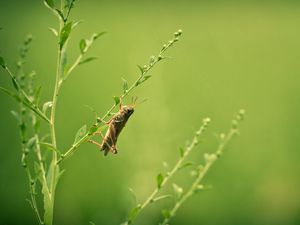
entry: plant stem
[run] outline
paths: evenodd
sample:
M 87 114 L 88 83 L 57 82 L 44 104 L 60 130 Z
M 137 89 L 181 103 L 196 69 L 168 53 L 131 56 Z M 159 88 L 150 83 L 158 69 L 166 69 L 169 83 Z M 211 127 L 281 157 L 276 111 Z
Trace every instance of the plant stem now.
M 28 103 L 27 106 L 39 116 L 43 119 L 50 124 L 51 122 L 46 115 L 42 112 L 41 111 L 36 104 L 34 104 L 30 98 L 23 89 L 15 77 L 7 66 L 4 67 L 4 68 L 7 72 L 15 84 L 17 85 L 19 92 L 25 99 Z M 24 104 L 26 103 L 24 102 L 23 102 Z
M 204 178 L 211 167 L 216 161 L 223 153 L 225 148 L 228 143 L 238 132 L 237 127 L 236 127 L 239 121 L 240 122 L 243 118 L 244 114 L 244 110 L 240 110 L 239 115 L 238 113 L 237 119 L 232 121 L 232 126 L 226 136 L 222 138 L 220 143 L 215 153 L 208 156 L 206 160 L 206 162 L 203 168 L 201 168 L 197 177 L 193 183 L 188 191 L 176 202 L 174 206 L 170 211 L 170 215 L 164 219 L 161 225 L 167 225 L 171 218 L 175 215 L 177 211 L 189 197 L 190 197 L 198 190 L 204 189 L 203 188 L 203 186 L 199 186 Z
M 180 169 L 183 164 L 183 163 L 188 156 L 198 143 L 199 143 L 198 138 L 199 136 L 203 134 L 203 133 L 206 129 L 210 120 L 211 119 L 207 118 L 203 120 L 203 124 L 195 134 L 194 138 L 193 136 L 193 140 L 186 148 L 186 149 L 183 154 L 179 159 L 170 172 L 167 173 L 160 186 L 155 189 L 146 200 L 142 203 L 138 212 L 136 215 L 136 216 L 140 215 L 138 214 L 151 203 L 162 187 L 166 186 L 165 185 L 176 172 Z M 128 220 L 124 223 L 126 224 L 130 224 L 134 221 L 132 220 Z
M 57 63 L 56 74 L 54 92 L 52 100 L 52 104 L 50 120 L 51 121 L 50 128 L 52 146 L 56 149 L 57 149 L 56 137 L 55 122 L 56 110 L 57 102 L 60 88 L 61 70 L 62 72 L 61 65 L 61 60 L 64 49 L 64 47 L 62 50 L 58 44 L 58 52 Z M 50 191 L 50 203 L 49 212 L 44 212 L 48 214 L 47 218 L 45 218 L 45 223 L 48 225 L 52 225 L 53 221 L 53 214 L 55 195 L 56 181 L 57 177 L 57 172 L 59 169 L 59 167 L 57 163 L 57 152 L 53 150 L 52 156 L 51 167 L 51 181 L 49 189 Z M 59 29 L 60 33 L 63 27 L 64 23 L 60 21 L 60 25 Z M 61 1 L 61 9 L 63 9 L 63 1 Z
M 140 75 L 133 84 L 129 87 L 127 91 L 120 96 L 121 99 L 125 98 L 130 93 L 139 85 L 143 82 L 144 82 L 145 77 L 150 70 L 160 61 L 164 58 L 163 53 L 168 49 L 176 42 L 179 40 L 179 36 L 181 36 L 182 32 L 180 29 L 177 33 L 176 37 L 163 46 L 158 55 L 149 65 L 143 68 L 141 73 Z M 88 140 L 93 134 L 94 133 L 86 133 L 78 142 L 74 143 L 64 154 L 63 153 L 57 163 L 59 164 L 72 155 L 80 145 Z M 111 107 L 106 113 L 100 120 L 100 121 L 104 121 L 112 112 L 118 104 L 115 104 L 111 106 Z M 75 67 L 79 64 L 82 57 L 82 53 L 77 59 L 70 69 L 68 70 L 67 75 L 69 75 Z M 102 122 L 98 122 L 94 125 L 98 128 L 100 127 L 101 123 Z
M 31 199 L 31 203 L 30 201 L 32 207 L 34 211 L 38 221 L 40 225 L 44 224 L 39 213 L 38 208 L 36 203 L 35 194 L 36 196 L 34 185 L 35 187 L 34 180 L 33 182 L 32 177 L 29 169 L 27 165 L 26 166 L 25 170 L 29 181 L 29 186 Z

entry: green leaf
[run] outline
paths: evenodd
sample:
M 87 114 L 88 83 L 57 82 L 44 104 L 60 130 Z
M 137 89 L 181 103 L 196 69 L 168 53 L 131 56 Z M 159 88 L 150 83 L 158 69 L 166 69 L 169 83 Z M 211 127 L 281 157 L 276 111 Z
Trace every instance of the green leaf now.
M 3 57 L 0 57 L 0 66 L 3 68 L 7 67 L 6 66 L 6 65 L 5 61 Z
M 72 30 L 75 29 L 78 25 L 82 23 L 82 21 L 78 21 L 74 22 L 72 26 Z
M 95 125 L 94 125 L 92 126 L 91 126 L 88 132 L 89 135 L 91 135 L 97 131 L 98 129 L 99 128 Z
M 81 53 L 82 54 L 84 54 L 86 51 L 87 43 L 85 39 L 81 39 L 79 45 Z
M 63 13 L 63 12 L 58 9 L 55 9 L 57 13 L 62 21 L 66 21 L 65 20 Z
M 57 153 L 57 149 L 50 143 L 44 142 L 39 142 L 40 145 L 44 146 L 53 151 L 56 151 Z
M 97 57 L 90 57 L 84 60 L 80 61 L 79 65 L 82 65 L 83 64 L 97 59 Z
M 170 210 L 166 209 L 163 209 L 162 212 L 163 217 L 167 219 L 170 218 L 171 214 L 170 215 Z
M 14 88 L 18 91 L 19 91 L 19 87 L 18 84 L 17 84 L 15 79 L 13 78 L 12 77 L 12 81 Z
M 142 66 L 138 65 L 137 66 L 139 69 L 142 75 L 144 72 L 144 70 Z
M 73 8 L 74 6 L 74 4 L 75 0 L 66 0 L 65 3 L 65 8 Z
M 180 199 L 182 196 L 183 192 L 183 188 L 182 188 L 174 183 L 173 183 L 172 187 L 173 185 L 173 189 L 177 198 Z
M 120 97 L 116 96 L 113 97 L 113 98 L 115 102 L 115 105 L 118 105 L 120 102 Z
M 194 163 L 192 162 L 187 162 L 185 163 L 179 167 L 179 170 L 189 166 L 194 165 Z
M 46 114 L 48 108 L 52 107 L 52 101 L 47 101 L 49 102 L 45 102 L 42 109 L 43 113 Z
M 22 124 L 22 120 L 21 116 L 18 112 L 14 111 L 11 111 L 11 113 L 16 119 L 19 125 Z
M 94 41 L 100 37 L 107 33 L 108 32 L 98 32 L 100 33 L 96 33 L 92 35 L 92 38 Z
M 133 198 L 135 206 L 137 203 L 137 198 L 135 193 L 133 189 L 132 188 L 128 188 L 128 189 L 130 192 Z
M 53 8 L 55 7 L 53 0 L 45 0 L 44 2 L 48 7 Z
M 181 146 L 179 149 L 180 153 L 180 157 L 183 157 L 185 152 L 183 148 Z
M 57 37 L 58 37 L 58 33 L 57 30 L 51 27 L 48 27 L 49 30 Z
M 83 125 L 77 132 L 76 134 L 74 143 L 76 143 L 85 135 L 87 130 L 87 126 L 85 125 Z
M 126 79 L 122 78 L 123 82 L 123 92 L 124 94 L 128 92 L 128 83 Z
M 161 173 L 157 175 L 157 188 L 160 189 L 163 181 L 164 179 L 163 175 Z
M 42 87 L 40 86 L 39 86 L 35 89 L 34 96 L 34 100 L 35 104 L 37 104 L 38 105 L 40 98 L 41 91 Z
M 68 22 L 70 23 L 65 24 L 61 31 L 60 36 L 60 40 L 59 45 L 60 43 L 60 48 L 61 50 L 68 39 L 71 31 L 72 26 L 72 22 Z
M 28 149 L 32 150 L 36 143 L 36 139 L 35 136 L 33 137 L 31 137 L 28 141 L 26 145 Z
M 140 204 L 138 205 L 134 208 L 133 208 L 128 217 L 128 219 L 129 223 L 133 223 L 131 222 L 135 219 L 139 212 L 141 208 L 141 205 Z
M 167 198 L 171 198 L 173 196 L 171 195 L 161 195 L 163 196 L 159 196 L 153 199 L 152 202 L 154 202 L 162 200 Z

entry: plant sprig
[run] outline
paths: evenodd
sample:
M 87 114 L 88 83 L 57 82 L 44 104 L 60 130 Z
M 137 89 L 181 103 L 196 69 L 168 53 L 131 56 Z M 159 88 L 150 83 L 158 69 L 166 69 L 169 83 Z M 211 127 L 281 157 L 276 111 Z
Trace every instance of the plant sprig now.
M 216 161 L 223 153 L 225 148 L 232 138 L 239 133 L 238 128 L 240 122 L 244 120 L 245 110 L 241 109 L 232 121 L 231 127 L 227 134 L 220 134 L 220 142 L 215 153 L 211 154 L 205 153 L 204 156 L 205 163 L 204 166 L 200 165 L 198 167 L 198 174 L 189 189 L 185 193 L 181 193 L 178 199 L 174 205 L 170 210 L 164 210 L 164 219 L 161 225 L 167 225 L 172 217 L 174 217 L 179 208 L 185 203 L 185 201 L 199 191 L 204 190 L 205 186 L 202 183 L 202 181 L 206 175 L 209 170 Z M 183 189 L 180 190 L 183 192 Z
M 164 44 L 162 48 L 156 57 L 155 56 L 151 56 L 148 65 L 142 66 L 144 67 L 139 66 L 140 73 L 139 77 L 135 80 L 131 86 L 129 88 L 127 82 L 124 78 L 123 81 L 127 85 L 123 85 L 123 94 L 116 98 L 115 102 L 111 107 L 106 113 L 105 115 L 98 119 L 97 120 L 95 124 L 90 127 L 87 131 L 85 135 L 81 136 L 81 138 L 70 147 L 65 153 L 61 154 L 61 158 L 57 162 L 58 164 L 62 162 L 67 158 L 71 156 L 81 144 L 86 142 L 100 127 L 102 122 L 103 121 L 109 116 L 110 116 L 115 108 L 119 103 L 119 99 L 123 99 L 130 93 L 138 86 L 147 80 L 151 77 L 148 73 L 157 63 L 164 59 L 165 59 L 164 53 L 172 46 L 173 46 L 175 42 L 179 41 L 179 39 L 182 34 L 182 30 L 178 30 L 178 31 L 174 33 L 174 38 L 167 43 L 168 44 Z
M 127 219 L 122 225 L 125 225 L 132 224 L 141 211 L 147 207 L 150 204 L 156 201 L 156 197 L 159 192 L 178 171 L 185 166 L 184 163 L 186 159 L 190 154 L 194 148 L 198 145 L 199 141 L 199 137 L 204 133 L 208 126 L 210 122 L 210 118 L 204 118 L 201 127 L 196 131 L 194 136 L 191 142 L 185 149 L 181 148 L 179 149 L 180 157 L 172 169 L 168 172 L 167 172 L 165 176 L 161 173 L 160 172 L 157 176 L 157 186 L 154 190 L 144 202 L 135 206 L 132 209 Z M 163 199 L 165 198 L 159 198 L 158 196 L 159 200 Z

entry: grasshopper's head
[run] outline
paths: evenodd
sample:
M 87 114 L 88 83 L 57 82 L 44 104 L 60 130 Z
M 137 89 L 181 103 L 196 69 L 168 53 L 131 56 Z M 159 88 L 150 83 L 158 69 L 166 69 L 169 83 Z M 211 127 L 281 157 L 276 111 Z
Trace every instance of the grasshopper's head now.
M 123 105 L 122 110 L 128 117 L 134 112 L 134 107 L 132 106 L 124 106 Z

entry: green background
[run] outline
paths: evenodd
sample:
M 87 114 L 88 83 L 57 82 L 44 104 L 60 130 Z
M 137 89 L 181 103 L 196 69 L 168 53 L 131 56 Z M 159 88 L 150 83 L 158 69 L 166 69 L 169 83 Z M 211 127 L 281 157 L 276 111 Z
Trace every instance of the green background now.
M 204 184 L 212 185 L 213 189 L 198 194 L 187 201 L 172 220 L 171 224 L 209 225 L 244 224 L 300 225 L 300 154 L 299 150 L 300 104 L 300 5 L 295 1 L 77 1 L 70 18 L 84 21 L 73 33 L 70 42 L 69 61 L 73 61 L 79 51 L 78 45 L 80 38 L 88 38 L 92 33 L 105 30 L 109 33 L 97 41 L 88 54 L 100 58 L 76 69 L 62 89 L 58 104 L 57 117 L 58 148 L 64 151 L 72 144 L 76 132 L 84 123 L 93 124 L 94 116 L 84 105 L 91 105 L 102 116 L 113 102 L 111 97 L 120 94 L 122 87 L 121 76 L 132 82 L 138 77 L 137 64 L 143 65 L 148 62 L 149 56 L 157 53 L 164 42 L 172 38 L 172 33 L 181 28 L 185 32 L 181 41 L 167 53 L 172 59 L 162 62 L 151 71 L 152 78 L 132 94 L 148 101 L 138 106 L 120 137 L 118 144 L 119 154 L 104 157 L 95 146 L 84 144 L 62 167 L 67 170 L 58 184 L 55 207 L 55 224 L 88 224 L 90 220 L 97 224 L 118 224 L 123 221 L 134 204 L 127 187 L 134 189 L 139 201 L 143 201 L 156 186 L 155 176 L 163 170 L 162 162 L 166 161 L 172 166 L 178 157 L 178 150 L 200 125 L 203 118 L 209 116 L 212 120 L 211 126 L 203 138 L 204 142 L 192 154 L 190 160 L 198 163 L 203 162 L 203 152 L 214 152 L 218 143 L 215 135 L 228 130 L 234 113 L 244 107 L 247 112 L 246 120 L 241 127 L 241 135 L 229 144 L 228 150 L 209 172 Z M 34 69 L 38 74 L 36 82 L 43 86 L 42 101 L 49 101 L 53 90 L 56 58 L 56 40 L 47 27 L 57 27 L 56 18 L 43 6 L 42 1 L 0 0 L 0 52 L 12 68 L 17 57 L 17 50 L 25 35 L 30 33 L 35 37 L 26 66 L 27 70 Z M 29 198 L 27 182 L 21 163 L 20 143 L 17 125 L 9 111 L 18 105 L 11 99 L 0 93 L 0 181 L 0 224 L 36 224 L 34 214 L 25 199 Z M 152 205 L 140 215 L 136 223 L 143 225 L 157 224 L 161 219 L 160 209 L 172 206 L 173 200 L 169 199 Z M 190 168 L 185 168 L 175 178 L 177 183 L 186 189 L 192 180 L 189 174 Z M 13 89 L 8 76 L 0 70 L 0 85 Z

